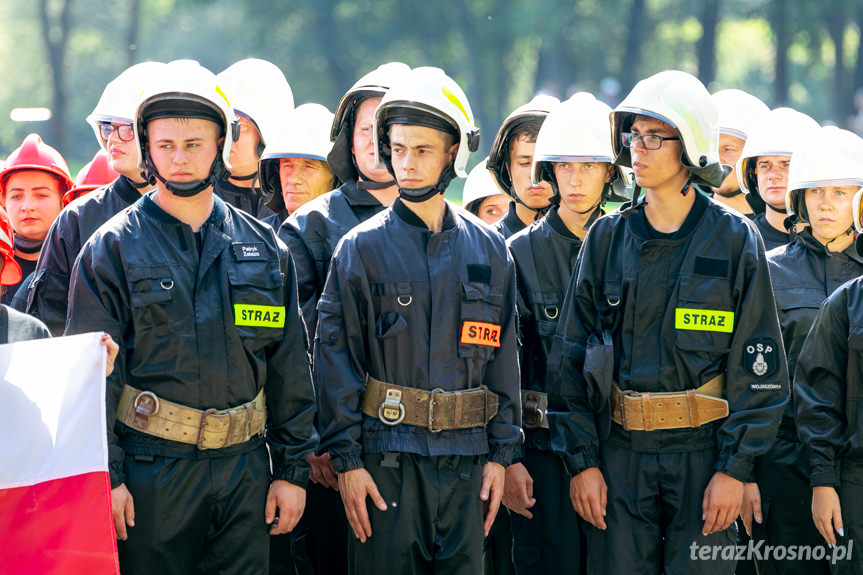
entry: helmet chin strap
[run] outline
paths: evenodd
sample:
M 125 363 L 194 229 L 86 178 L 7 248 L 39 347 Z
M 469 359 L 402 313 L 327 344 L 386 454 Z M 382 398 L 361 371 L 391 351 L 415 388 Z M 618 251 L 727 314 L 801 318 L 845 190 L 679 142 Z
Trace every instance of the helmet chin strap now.
M 778 209 L 769 204 L 769 203 L 765 202 L 765 206 L 769 209 L 775 212 L 783 214 L 787 214 L 787 210 L 785 209 Z
M 399 186 L 399 194 L 402 199 L 409 202 L 416 203 L 423 202 L 439 194 L 444 194 L 451 180 L 456 176 L 452 164 L 442 172 L 438 184 L 431 186 L 427 186 L 420 188 L 403 188 Z
M 168 191 L 174 195 L 180 197 L 187 198 L 195 196 L 214 184 L 222 174 L 226 172 L 222 163 L 220 154 L 214 159 L 208 178 L 204 180 L 195 180 L 187 182 L 179 182 L 169 181 L 162 177 L 154 165 L 150 156 L 146 153 L 145 160 L 147 168 L 148 180 L 154 186 L 157 180 L 163 183 Z
M 355 157 L 351 153 L 351 159 L 355 169 L 359 177 L 357 181 L 357 188 L 363 190 L 369 191 L 370 190 L 375 191 L 385 189 L 396 185 L 395 179 L 384 182 L 375 181 L 364 174 L 356 163 Z
M 230 179 L 238 181 L 245 181 L 254 180 L 258 176 L 258 172 L 256 169 L 254 172 L 248 175 L 244 176 L 239 176 L 232 173 L 230 176 Z

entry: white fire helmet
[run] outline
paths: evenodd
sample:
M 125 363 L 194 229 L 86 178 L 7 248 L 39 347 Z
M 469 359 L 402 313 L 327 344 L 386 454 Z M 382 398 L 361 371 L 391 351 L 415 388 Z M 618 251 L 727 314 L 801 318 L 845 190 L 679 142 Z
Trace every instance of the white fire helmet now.
M 631 168 L 630 150 L 622 145 L 621 133 L 628 131 L 637 115 L 653 117 L 671 126 L 677 133 L 682 145 L 682 163 L 688 167 L 694 183 L 717 188 L 730 170 L 722 167 L 719 158 L 719 124 L 717 108 L 705 86 L 694 76 L 683 71 L 669 70 L 654 75 L 639 82 L 611 114 L 613 138 L 612 144 L 616 155 L 616 164 Z
M 259 164 L 259 171 L 261 186 L 264 192 L 272 195 L 271 203 L 275 212 L 283 207 L 279 169 L 279 161 L 283 158 L 305 158 L 327 162 L 327 157 L 333 145 L 329 138 L 329 132 L 334 116 L 325 106 L 315 103 L 307 103 L 297 107 L 285 118 L 262 154 Z
M 719 125 L 720 133 L 731 135 L 745 141 L 748 137 L 751 128 L 759 119 L 770 111 L 769 107 L 757 97 L 739 89 L 724 89 L 713 94 L 712 98 L 717 107 L 719 115 Z
M 819 128 L 818 123 L 807 115 L 787 107 L 783 107 L 772 110 L 760 118 L 752 127 L 742 151 L 736 167 L 739 186 L 741 191 L 759 196 L 757 176 L 755 169 L 758 158 L 762 156 L 791 156 L 807 138 L 811 137 L 813 131 Z
M 235 113 L 249 119 L 257 128 L 261 141 L 257 152 L 259 157 L 269 140 L 274 136 L 283 117 L 294 109 L 294 98 L 289 84 L 280 68 L 271 62 L 262 59 L 248 58 L 234 63 L 217 75 L 218 84 L 225 93 L 233 106 Z
M 194 118 L 212 121 L 221 127 L 224 138 L 221 151 L 214 162 L 209 177 L 205 180 L 181 183 L 167 182 L 168 190 L 177 195 L 187 197 L 198 193 L 219 179 L 227 177 L 230 166 L 229 156 L 232 144 L 239 136 L 239 126 L 228 98 L 218 84 L 215 74 L 194 60 L 177 60 L 167 64 L 160 75 L 146 86 L 134 115 L 134 127 L 138 145 L 138 167 L 146 171 L 149 178 L 161 178 L 148 158 L 146 152 L 147 141 L 146 130 L 150 121 L 162 118 Z
M 509 163 L 509 152 L 511 136 L 517 128 L 528 122 L 534 121 L 542 124 L 552 109 L 561 102 L 555 97 L 543 94 L 538 94 L 528 103 L 518 107 L 506 118 L 497 132 L 493 141 L 489 155 L 488 168 L 494 175 L 501 189 L 512 198 L 516 200 L 511 177 Z
M 167 64 L 160 62 L 143 62 L 132 66 L 128 68 L 106 85 L 97 104 L 86 120 L 91 125 L 100 147 L 106 151 L 106 142 L 102 139 L 100 131 L 100 123 L 108 123 L 133 124 L 136 109 L 145 88 L 161 74 Z

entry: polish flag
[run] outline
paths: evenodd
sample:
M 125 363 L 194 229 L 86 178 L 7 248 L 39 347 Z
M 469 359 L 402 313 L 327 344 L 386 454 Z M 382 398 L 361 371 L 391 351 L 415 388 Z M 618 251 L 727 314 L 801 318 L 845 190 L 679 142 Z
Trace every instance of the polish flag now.
M 105 411 L 105 352 L 97 332 L 69 337 L 28 341 L 0 346 L 0 575 L 44 574 L 85 575 L 118 574 L 119 570 L 111 510 Z

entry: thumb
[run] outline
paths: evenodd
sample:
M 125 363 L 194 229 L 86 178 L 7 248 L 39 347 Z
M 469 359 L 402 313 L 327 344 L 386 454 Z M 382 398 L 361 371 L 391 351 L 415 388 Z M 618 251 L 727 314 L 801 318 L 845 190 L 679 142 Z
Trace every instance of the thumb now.
M 841 510 L 838 505 L 834 508 L 833 517 L 833 521 L 834 527 L 837 533 L 842 537 L 844 537 L 844 529 L 843 522 L 841 516 Z
M 129 526 L 134 527 L 135 523 L 134 524 L 135 513 L 133 500 L 130 495 L 124 508 L 124 511 L 126 522 Z
M 379 492 L 377 486 L 372 482 L 369 486 L 368 493 L 377 508 L 383 511 L 387 511 L 387 506 L 385 501 Z
M 275 496 L 270 493 L 268 493 L 266 501 L 265 510 L 265 521 L 267 525 L 272 524 L 275 519 L 275 514 L 277 507 L 276 500 Z

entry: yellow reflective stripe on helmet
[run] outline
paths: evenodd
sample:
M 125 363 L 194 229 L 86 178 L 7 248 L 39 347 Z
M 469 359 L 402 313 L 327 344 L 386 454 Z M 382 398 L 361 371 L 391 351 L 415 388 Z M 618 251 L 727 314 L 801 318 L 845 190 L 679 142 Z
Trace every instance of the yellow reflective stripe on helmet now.
M 675 308 L 675 329 L 682 329 L 704 331 L 710 331 L 732 333 L 733 331 L 734 312 L 699 309 L 679 308 Z
M 243 304 L 234 304 L 235 322 L 236 325 L 241 326 L 283 328 L 285 324 L 285 306 L 274 306 Z
M 226 103 L 230 107 L 231 107 L 229 99 L 219 86 L 216 86 L 215 89 L 217 93 L 223 97 Z
M 446 86 L 442 86 L 441 90 L 445 97 L 449 100 L 462 112 L 466 120 L 470 125 L 471 121 L 467 112 L 462 104 L 456 96 Z

